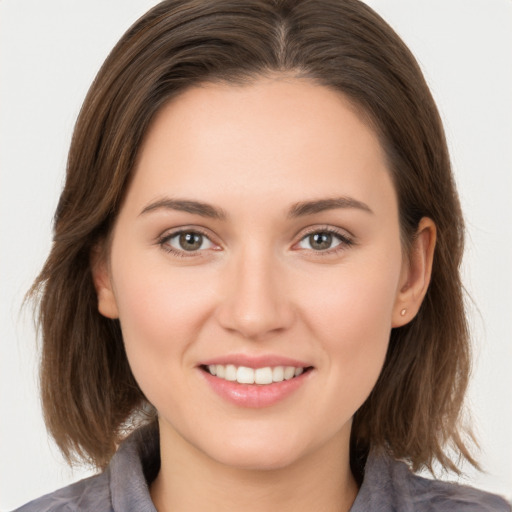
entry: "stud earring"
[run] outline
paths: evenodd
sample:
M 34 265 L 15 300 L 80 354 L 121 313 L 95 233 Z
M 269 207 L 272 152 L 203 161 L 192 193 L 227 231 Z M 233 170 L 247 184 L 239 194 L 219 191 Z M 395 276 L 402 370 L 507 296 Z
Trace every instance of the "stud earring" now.
M 405 308 L 401 310 L 400 313 L 400 314 L 402 317 L 405 316 L 405 315 L 407 311 L 407 309 Z

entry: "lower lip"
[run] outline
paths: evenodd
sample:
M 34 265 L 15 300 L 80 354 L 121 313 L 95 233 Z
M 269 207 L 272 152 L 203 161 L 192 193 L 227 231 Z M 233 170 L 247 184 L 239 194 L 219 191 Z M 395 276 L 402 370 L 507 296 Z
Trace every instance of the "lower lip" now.
M 252 408 L 261 408 L 271 406 L 283 400 L 296 391 L 304 384 L 312 372 L 310 370 L 292 379 L 265 385 L 249 384 L 241 384 L 216 377 L 204 370 L 199 369 L 210 386 L 219 396 L 238 406 Z

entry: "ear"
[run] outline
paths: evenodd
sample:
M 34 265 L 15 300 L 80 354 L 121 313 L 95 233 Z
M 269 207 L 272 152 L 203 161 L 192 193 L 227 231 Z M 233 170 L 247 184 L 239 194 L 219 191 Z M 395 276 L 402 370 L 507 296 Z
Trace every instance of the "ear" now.
M 111 280 L 107 252 L 104 243 L 97 243 L 90 252 L 90 262 L 93 281 L 97 296 L 98 302 L 98 311 L 104 316 L 111 319 L 117 319 L 119 315 Z
M 394 307 L 392 321 L 392 327 L 399 327 L 404 325 L 411 321 L 417 313 L 421 305 L 426 293 L 430 282 L 436 239 L 436 227 L 434 223 L 430 218 L 424 217 L 420 221 L 410 252 L 409 257 L 404 260 L 400 281 L 399 288 Z

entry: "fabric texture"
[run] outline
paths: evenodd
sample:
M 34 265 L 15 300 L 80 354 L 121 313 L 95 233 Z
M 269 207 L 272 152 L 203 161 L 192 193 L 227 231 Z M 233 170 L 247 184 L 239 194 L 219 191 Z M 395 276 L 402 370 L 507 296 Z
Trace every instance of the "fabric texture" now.
M 148 484 L 156 477 L 160 464 L 158 429 L 154 426 L 147 426 L 137 430 L 122 443 L 106 470 L 101 474 L 87 478 L 28 503 L 13 512 L 157 512 L 150 497 Z M 501 497 L 461 485 L 423 478 L 412 473 L 404 462 L 397 461 L 386 455 L 370 451 L 365 469 L 364 480 L 350 512 L 510 512 L 511 508 Z

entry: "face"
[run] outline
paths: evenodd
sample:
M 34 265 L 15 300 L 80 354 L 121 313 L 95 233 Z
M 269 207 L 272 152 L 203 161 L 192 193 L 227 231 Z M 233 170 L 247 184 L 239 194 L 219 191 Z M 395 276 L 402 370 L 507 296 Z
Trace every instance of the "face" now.
M 391 329 L 402 321 L 399 313 L 410 278 L 409 267 L 402 257 L 396 196 L 382 150 L 375 134 L 361 119 L 345 98 L 329 89 L 300 79 L 261 79 L 248 86 L 209 84 L 188 90 L 160 110 L 140 150 L 134 176 L 113 230 L 108 262 L 94 271 L 101 313 L 120 320 L 127 354 L 134 375 L 146 397 L 158 409 L 162 441 L 182 445 L 220 463 L 247 468 L 281 468 L 327 447 L 337 450 L 348 447 L 351 419 L 372 390 L 383 365 Z

